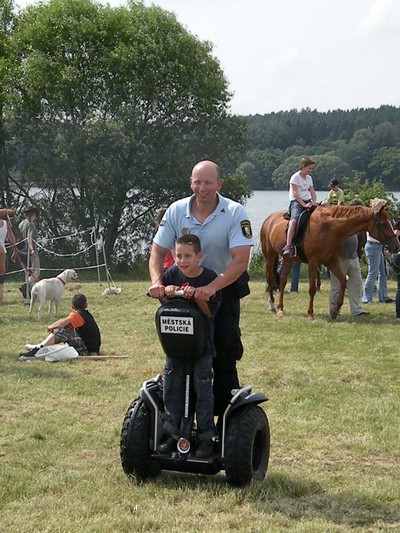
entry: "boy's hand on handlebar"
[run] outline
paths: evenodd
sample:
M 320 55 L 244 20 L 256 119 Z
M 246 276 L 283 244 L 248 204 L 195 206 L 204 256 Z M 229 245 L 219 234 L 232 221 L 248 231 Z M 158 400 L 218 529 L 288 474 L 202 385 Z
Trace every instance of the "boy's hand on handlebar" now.
M 181 288 L 183 289 L 184 296 L 186 299 L 190 299 L 194 298 L 196 290 L 194 287 L 189 286 L 185 286 Z
M 175 297 L 175 292 L 179 288 L 173 285 L 167 285 L 169 286 L 165 286 L 165 295 L 167 298 L 171 298 Z
M 173 298 L 177 296 L 182 297 L 188 299 L 192 299 L 194 296 L 196 289 L 193 287 L 186 285 L 182 286 L 178 286 L 170 285 L 165 287 L 165 296 L 168 298 Z

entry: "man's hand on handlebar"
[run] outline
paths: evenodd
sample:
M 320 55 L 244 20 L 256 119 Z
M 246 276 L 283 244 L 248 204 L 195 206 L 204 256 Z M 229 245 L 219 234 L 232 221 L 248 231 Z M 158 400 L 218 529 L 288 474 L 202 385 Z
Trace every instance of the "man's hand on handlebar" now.
M 197 288 L 195 294 L 195 299 L 199 301 L 208 301 L 215 295 L 215 291 L 208 285 L 205 286 Z
M 154 284 L 148 289 L 147 293 L 150 297 L 159 299 L 163 299 L 165 296 L 165 286 L 161 284 Z

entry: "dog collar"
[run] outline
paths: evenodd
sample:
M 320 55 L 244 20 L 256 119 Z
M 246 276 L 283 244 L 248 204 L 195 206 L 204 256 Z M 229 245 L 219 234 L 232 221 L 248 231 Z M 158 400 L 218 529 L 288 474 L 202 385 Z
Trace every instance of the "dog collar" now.
M 61 282 L 62 282 L 63 285 L 65 285 L 65 281 L 59 277 L 57 275 L 57 279 Z

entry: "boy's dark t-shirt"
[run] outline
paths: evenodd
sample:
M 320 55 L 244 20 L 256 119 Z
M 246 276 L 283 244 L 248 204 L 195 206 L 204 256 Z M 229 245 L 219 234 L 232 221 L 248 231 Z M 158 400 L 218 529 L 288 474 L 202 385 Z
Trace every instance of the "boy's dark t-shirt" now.
M 88 353 L 98 353 L 100 348 L 101 342 L 101 336 L 100 331 L 96 322 L 92 314 L 87 310 L 78 310 L 77 312 L 81 315 L 85 322 L 83 326 L 77 329 L 78 334 L 82 339 L 87 349 Z
M 194 288 L 206 286 L 218 276 L 215 272 L 203 266 L 203 271 L 198 277 L 186 277 L 175 264 L 163 274 L 163 286 L 172 285 L 180 287 L 186 284 Z M 211 320 L 207 318 L 205 355 L 216 355 L 214 343 L 214 322 L 213 318 L 217 312 L 222 300 L 222 296 L 219 290 L 212 299 L 207 302 L 212 316 Z M 196 305 L 194 300 L 186 300 L 190 303 Z

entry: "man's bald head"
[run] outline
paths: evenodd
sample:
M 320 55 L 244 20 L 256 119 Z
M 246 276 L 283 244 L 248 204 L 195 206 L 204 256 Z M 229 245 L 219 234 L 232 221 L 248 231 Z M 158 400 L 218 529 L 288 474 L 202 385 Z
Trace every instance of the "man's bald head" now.
M 212 161 L 208 160 L 203 160 L 205 161 L 201 161 L 194 166 L 192 170 L 192 179 L 195 175 L 199 175 L 210 177 L 215 177 L 216 179 L 220 179 L 220 171 L 218 165 Z

